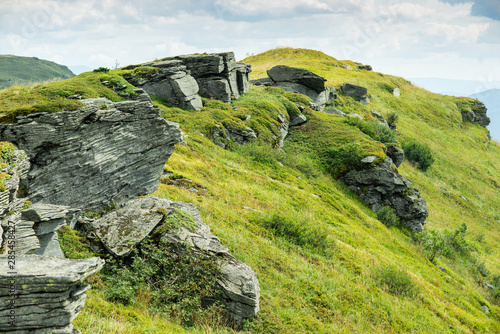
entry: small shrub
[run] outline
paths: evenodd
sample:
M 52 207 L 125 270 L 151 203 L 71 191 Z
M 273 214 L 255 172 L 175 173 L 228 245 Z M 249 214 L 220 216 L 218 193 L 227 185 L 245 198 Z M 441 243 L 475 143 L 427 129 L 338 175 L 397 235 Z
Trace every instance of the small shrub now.
M 395 125 L 395 124 L 398 120 L 399 119 L 399 115 L 395 112 L 389 112 L 388 116 L 387 117 L 387 121 L 389 125 Z
M 373 139 L 385 144 L 396 143 L 396 132 L 377 122 L 368 122 L 354 117 L 350 117 L 346 120 L 348 124 L 358 127 L 361 131 L 369 136 Z
M 93 70 L 94 73 L 109 73 L 110 69 L 105 67 L 100 67 L 98 68 Z
M 405 157 L 409 160 L 417 164 L 419 169 L 425 171 L 433 164 L 434 160 L 431 150 L 425 145 L 413 140 L 403 143 L 403 149 L 405 153 Z
M 377 212 L 377 219 L 382 222 L 382 223 L 388 227 L 397 226 L 399 226 L 400 222 L 400 220 L 396 213 L 394 209 L 388 206 L 385 206 Z
M 336 149 L 330 148 L 326 153 L 326 158 L 325 158 L 328 171 L 335 177 L 339 177 L 343 173 L 349 170 L 357 169 L 361 167 L 361 162 L 360 162 L 363 157 L 362 150 L 360 145 L 356 143 L 350 143 Z
M 406 271 L 405 271 L 394 265 L 379 269 L 375 274 L 375 280 L 381 288 L 392 294 L 396 295 L 401 296 L 413 297 L 418 294 L 418 289 L 416 285 Z
M 203 319 L 218 319 L 218 315 L 222 314 L 222 307 L 214 302 L 219 293 L 215 283 L 221 273 L 216 261 L 195 253 L 186 246 L 181 246 L 174 250 L 170 246 L 163 243 L 156 244 L 150 241 L 144 241 L 133 257 L 127 261 L 113 258 L 107 260 L 106 268 L 108 273 L 106 292 L 108 300 L 119 302 L 126 305 L 135 303 L 137 296 L 145 293 L 151 296 L 149 307 L 151 311 L 167 314 L 180 320 L 184 325 L 191 326 Z M 207 302 L 212 305 L 208 307 L 203 307 Z

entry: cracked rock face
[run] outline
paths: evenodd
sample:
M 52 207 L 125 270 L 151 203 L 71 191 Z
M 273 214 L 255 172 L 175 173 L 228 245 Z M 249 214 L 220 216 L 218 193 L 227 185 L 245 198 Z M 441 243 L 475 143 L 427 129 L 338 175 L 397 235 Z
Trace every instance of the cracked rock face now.
M 154 107 L 150 101 L 138 101 L 112 102 L 104 98 L 98 99 L 81 100 L 88 105 L 80 110 L 50 114 L 42 113 L 19 118 L 17 123 L 0 125 L 0 139 L 12 142 L 25 151 L 31 161 L 31 167 L 27 176 L 27 190 L 30 201 L 70 206 L 76 208 L 88 208 L 97 209 L 109 206 L 113 203 L 123 203 L 140 195 L 148 194 L 157 189 L 164 165 L 172 153 L 176 143 L 180 141 L 181 132 L 177 123 L 165 121 L 160 115 L 160 110 Z
M 345 184 L 376 212 L 385 206 L 389 206 L 395 209 L 397 214 L 405 225 L 419 232 L 423 230 L 423 226 L 428 215 L 426 201 L 420 195 L 420 191 L 412 187 L 411 183 L 397 172 L 397 168 L 388 156 L 385 161 L 379 165 L 371 168 L 359 171 L 349 171 L 338 180 Z
M 30 333 L 43 334 L 57 333 L 62 334 L 72 334 L 81 333 L 74 329 L 72 323 L 84 305 L 86 296 L 85 292 L 91 287 L 83 282 L 102 268 L 104 261 L 98 258 L 94 258 L 79 260 L 74 260 L 34 255 L 16 255 L 15 275 L 9 274 L 10 270 L 7 256 L 3 255 L 0 258 L 0 325 L 1 333 L 10 334 L 26 334 Z M 15 300 L 13 305 L 15 324 L 11 325 L 11 300 Z

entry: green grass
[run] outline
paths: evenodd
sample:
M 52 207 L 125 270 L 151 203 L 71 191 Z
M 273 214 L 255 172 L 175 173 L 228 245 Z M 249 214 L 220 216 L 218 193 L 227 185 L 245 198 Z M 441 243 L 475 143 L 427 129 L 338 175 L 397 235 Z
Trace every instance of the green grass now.
M 24 57 L 8 55 L 0 55 L 0 90 L 6 88 L 16 85 L 31 85 L 35 83 L 67 79 L 75 76 L 67 67 L 53 62 L 33 57 Z
M 255 318 L 245 323 L 243 333 L 500 333 L 500 307 L 482 283 L 500 271 L 500 169 L 500 146 L 496 141 L 485 147 L 486 129 L 474 124 L 461 122 L 461 107 L 468 99 L 434 94 L 411 85 L 405 79 L 374 72 L 358 71 L 352 62 L 340 62 L 317 51 L 285 48 L 272 50 L 244 60 L 253 64 L 254 77 L 265 76 L 265 70 L 279 64 L 305 68 L 325 77 L 329 86 L 338 87 L 345 82 L 367 87 L 373 101 L 365 107 L 351 98 L 341 95 L 335 106 L 348 113 L 357 112 L 368 122 L 375 121 L 370 110 L 376 110 L 386 117 L 392 112 L 398 116 L 396 141 L 400 144 L 406 140 L 416 140 L 430 148 L 435 161 L 425 172 L 405 160 L 398 171 L 409 179 L 427 201 L 429 212 L 426 228 L 447 235 L 467 224 L 466 238 L 471 256 L 438 254 L 432 264 L 423 248 L 406 229 L 385 226 L 368 207 L 331 176 L 327 163 L 328 151 L 355 142 L 363 154 L 384 157 L 384 144 L 366 134 L 340 116 L 306 109 L 307 123 L 291 129 L 281 153 L 275 149 L 277 142 L 273 137 L 278 127 L 277 116 L 279 112 L 287 117 L 296 112 L 294 102 L 307 105 L 307 99 L 275 89 L 252 87 L 249 93 L 229 105 L 216 101 L 204 100 L 206 106 L 200 111 L 185 110 L 168 105 L 158 98 L 152 98 L 166 119 L 177 122 L 188 136 L 187 146 L 178 145 L 165 168 L 206 188 L 205 192 L 194 193 L 163 183 L 153 195 L 196 204 L 204 221 L 237 258 L 251 266 L 257 272 L 261 288 L 260 311 Z M 94 288 L 88 295 L 86 306 L 74 323 L 84 333 L 229 333 L 234 332 L 207 318 L 191 327 L 181 326 L 179 318 L 154 315 L 148 309 L 150 300 L 147 294 L 139 295 L 135 304 L 126 306 L 106 300 L 104 277 L 100 274 L 93 278 Z M 259 136 L 250 147 L 240 147 L 228 140 L 226 150 L 214 144 L 213 131 L 218 126 L 250 126 Z M 394 97 L 391 90 L 399 86 L 401 97 Z M 487 315 L 480 309 L 486 304 L 491 312 Z M 88 89 L 97 91 L 98 84 L 89 84 Z M 351 65 L 351 70 L 341 68 L 342 63 Z M 461 242 L 458 234 L 451 245 Z M 85 76 L 71 80 L 91 80 Z M 437 266 L 446 267 L 447 273 L 442 272 Z

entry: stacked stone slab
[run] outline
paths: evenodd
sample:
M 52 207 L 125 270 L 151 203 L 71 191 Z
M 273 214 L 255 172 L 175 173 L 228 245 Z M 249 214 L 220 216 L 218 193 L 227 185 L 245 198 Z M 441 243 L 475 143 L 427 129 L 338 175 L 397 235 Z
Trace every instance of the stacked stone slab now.
M 86 296 L 85 292 L 91 287 L 84 283 L 85 279 L 102 268 L 104 261 L 98 258 L 93 258 L 81 260 L 73 260 L 33 255 L 17 255 L 13 267 L 6 255 L 0 255 L 0 332 L 6 334 L 26 334 L 30 333 L 37 334 L 75 334 L 80 332 L 73 328 L 72 322 L 84 305 Z
M 174 145 L 180 141 L 180 130 L 178 124 L 164 120 L 160 115 L 160 109 L 154 108 L 151 101 L 136 101 L 114 102 L 104 99 L 81 100 L 88 105 L 80 110 L 48 114 L 42 113 L 19 118 L 16 123 L 0 125 L 0 139 L 17 143 L 28 155 L 31 165 L 26 181 L 28 196 L 33 203 L 38 202 L 69 206 L 75 208 L 87 208 L 98 209 L 125 202 L 140 195 L 149 194 L 157 189 L 164 165 L 174 150 Z
M 125 75 L 124 78 L 136 86 L 140 87 L 150 94 L 162 97 L 172 104 L 188 109 L 201 109 L 202 103 L 198 94 L 204 97 L 218 100 L 228 103 L 233 99 L 237 99 L 249 90 L 249 75 L 252 65 L 236 63 L 233 51 L 224 53 L 200 54 L 194 54 L 163 58 L 158 61 L 146 63 L 140 66 L 154 67 L 158 69 L 138 78 L 131 75 Z
M 278 65 L 267 71 L 268 78 L 252 80 L 251 83 L 258 86 L 275 86 L 285 90 L 306 95 L 312 99 L 311 107 L 316 110 L 323 110 L 327 101 L 336 98 L 335 89 L 330 87 L 325 86 L 326 79 L 322 77 L 304 69 L 291 67 L 283 65 Z
M 83 229 L 88 233 L 94 233 L 100 240 L 108 251 L 115 256 L 127 256 L 146 237 L 153 234 L 163 242 L 171 245 L 170 249 L 174 251 L 181 245 L 187 245 L 200 255 L 207 257 L 215 257 L 220 264 L 221 272 L 221 277 L 218 283 L 223 296 L 223 302 L 229 306 L 233 319 L 237 321 L 254 316 L 258 312 L 260 291 L 258 279 L 254 271 L 247 265 L 239 261 L 229 253 L 228 248 L 222 245 L 217 237 L 210 232 L 210 227 L 204 223 L 198 209 L 192 204 L 180 202 L 175 202 L 151 196 L 130 201 L 120 209 L 107 214 L 95 221 L 86 221 Z M 165 215 L 172 215 L 176 210 L 181 210 L 192 217 L 196 225 L 195 230 L 190 231 L 183 227 L 168 231 L 158 237 L 155 232 L 160 230 L 165 221 Z

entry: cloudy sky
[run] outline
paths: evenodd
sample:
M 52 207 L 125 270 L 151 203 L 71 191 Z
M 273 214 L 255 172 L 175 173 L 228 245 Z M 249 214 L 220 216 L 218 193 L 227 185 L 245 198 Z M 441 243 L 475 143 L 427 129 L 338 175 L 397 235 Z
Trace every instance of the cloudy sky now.
M 408 77 L 434 77 L 482 81 L 487 88 L 488 82 L 500 81 L 500 0 L 254 0 L 16 0 L 0 0 L 0 53 L 39 57 L 67 65 L 85 65 L 92 69 L 101 66 L 114 67 L 116 59 L 122 66 L 168 56 L 196 52 L 234 51 L 238 59 L 280 46 L 302 47 L 320 50 L 339 59 L 350 59 L 372 65 L 376 71 Z

